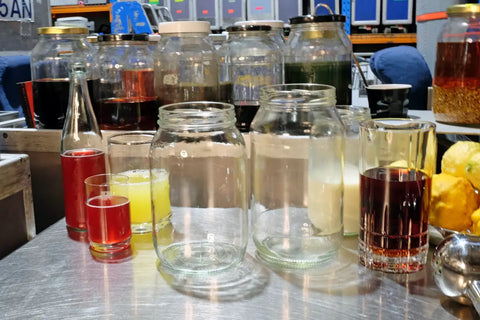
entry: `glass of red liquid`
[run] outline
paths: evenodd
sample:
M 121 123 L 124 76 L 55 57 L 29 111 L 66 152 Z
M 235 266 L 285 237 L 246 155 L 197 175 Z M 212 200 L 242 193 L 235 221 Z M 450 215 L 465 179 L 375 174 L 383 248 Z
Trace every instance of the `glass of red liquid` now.
M 130 248 L 131 231 L 130 220 L 130 201 L 128 197 L 128 177 L 116 174 L 100 174 L 88 177 L 85 181 L 86 203 L 85 202 L 86 210 L 88 235 L 91 254 L 116 254 Z
M 360 216 L 359 253 L 360 263 L 371 269 L 394 273 L 409 273 L 423 269 L 427 261 L 428 245 L 428 217 L 430 204 L 432 176 L 435 172 L 437 147 L 435 124 L 425 121 L 410 119 L 386 118 L 363 121 L 360 126 L 360 142 L 361 152 L 359 168 L 360 172 Z

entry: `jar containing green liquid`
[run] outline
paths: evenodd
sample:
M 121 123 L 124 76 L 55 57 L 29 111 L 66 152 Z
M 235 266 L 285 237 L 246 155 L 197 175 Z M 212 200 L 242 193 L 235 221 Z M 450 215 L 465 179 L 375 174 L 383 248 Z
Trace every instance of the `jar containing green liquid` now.
M 352 63 L 352 45 L 344 29 L 345 15 L 333 15 L 303 16 L 295 17 L 290 19 L 291 31 L 286 44 L 285 59 L 285 83 L 311 83 L 333 85 L 336 89 L 336 104 L 341 105 L 351 105 Z

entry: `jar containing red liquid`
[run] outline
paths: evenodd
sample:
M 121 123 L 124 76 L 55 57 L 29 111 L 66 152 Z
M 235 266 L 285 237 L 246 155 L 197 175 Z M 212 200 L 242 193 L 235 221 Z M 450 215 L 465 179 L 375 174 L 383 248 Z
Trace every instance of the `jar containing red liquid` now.
M 154 79 L 153 58 L 148 48 L 149 43 L 147 34 L 107 34 L 99 37 L 100 48 L 94 59 L 94 71 L 98 76 L 99 82 L 94 93 L 93 106 L 101 129 L 106 130 L 155 130 L 158 112 L 156 98 L 154 90 Z
M 86 67 L 86 74 L 90 95 L 92 94 L 94 79 L 91 72 L 91 64 L 93 52 L 93 48 L 87 40 L 88 28 L 65 26 L 57 26 L 55 27 L 42 27 L 37 29 L 39 36 L 39 41 L 33 49 L 31 55 L 31 75 L 33 90 L 33 94 L 35 118 L 38 128 L 47 129 L 62 129 L 68 104 L 69 80 L 69 63 L 74 59 L 78 62 L 84 63 Z
M 480 98 L 480 4 L 460 4 L 447 7 L 448 20 L 444 25 L 438 38 L 433 88 L 433 112 L 437 121 L 460 124 L 480 124 L 480 113 L 478 109 L 478 102 Z

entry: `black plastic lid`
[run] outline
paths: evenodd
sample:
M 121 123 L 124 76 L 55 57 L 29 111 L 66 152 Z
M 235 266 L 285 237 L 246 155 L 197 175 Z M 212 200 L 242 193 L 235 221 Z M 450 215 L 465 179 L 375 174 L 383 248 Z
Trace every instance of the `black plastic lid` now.
M 336 22 L 346 22 L 346 16 L 344 15 L 339 15 L 333 14 L 335 15 L 321 15 L 311 16 L 313 15 L 300 16 L 294 17 L 289 19 L 289 23 L 292 25 L 297 24 L 307 23 Z
M 123 41 L 132 41 L 134 38 L 134 34 L 102 34 L 104 35 L 100 35 L 98 40 L 102 42 L 106 42 Z
M 133 40 L 136 41 L 149 41 L 149 34 L 145 33 L 140 33 L 142 34 L 134 34 L 133 36 Z
M 230 26 L 226 28 L 226 31 L 229 32 L 248 31 L 269 31 L 271 30 L 271 26 L 265 25 L 233 25 L 235 26 Z

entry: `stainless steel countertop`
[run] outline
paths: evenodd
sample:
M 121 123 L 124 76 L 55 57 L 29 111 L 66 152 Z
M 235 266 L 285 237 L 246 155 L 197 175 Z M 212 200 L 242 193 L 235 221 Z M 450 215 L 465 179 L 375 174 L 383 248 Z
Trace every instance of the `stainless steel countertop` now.
M 31 241 L 0 261 L 0 318 L 5 319 L 77 319 L 81 318 L 102 319 L 317 319 L 472 319 L 479 318 L 473 308 L 460 305 L 443 295 L 433 282 L 430 261 L 426 270 L 410 275 L 392 275 L 368 270 L 357 263 L 357 238 L 346 238 L 336 260 L 329 265 L 314 271 L 285 272 L 269 269 L 254 258 L 254 246 L 250 243 L 245 261 L 231 273 L 207 280 L 194 281 L 164 276 L 156 269 L 156 256 L 148 235 L 144 242 L 133 240 L 133 256 L 128 260 L 114 264 L 97 262 L 91 257 L 87 244 L 71 240 L 67 235 L 64 218 L 41 233 Z

